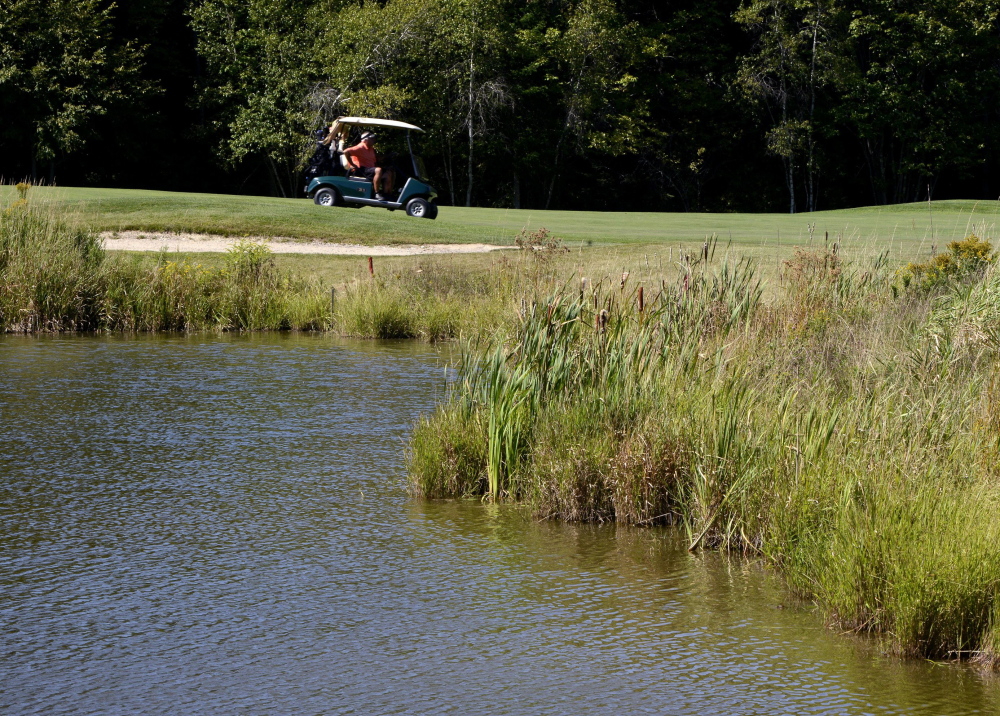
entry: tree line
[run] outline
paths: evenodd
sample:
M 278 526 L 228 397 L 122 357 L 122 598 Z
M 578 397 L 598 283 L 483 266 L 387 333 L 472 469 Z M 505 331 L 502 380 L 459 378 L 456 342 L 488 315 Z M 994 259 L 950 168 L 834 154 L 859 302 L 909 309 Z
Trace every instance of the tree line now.
M 314 0 L 0 0 L 0 175 L 62 183 L 301 196 L 303 166 L 311 151 L 311 132 L 338 115 L 370 115 L 407 120 L 425 128 L 420 151 L 443 203 L 502 207 L 709 211 L 799 211 L 955 197 L 996 198 L 1000 96 L 1000 0 Z

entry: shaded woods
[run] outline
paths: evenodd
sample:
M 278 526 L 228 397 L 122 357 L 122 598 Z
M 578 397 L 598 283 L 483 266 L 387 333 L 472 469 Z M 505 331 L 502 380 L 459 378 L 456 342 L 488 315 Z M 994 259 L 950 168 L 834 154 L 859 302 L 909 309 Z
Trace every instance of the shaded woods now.
M 0 176 L 88 185 L 299 195 L 311 130 L 339 114 L 375 115 L 410 120 L 428 129 L 421 148 L 442 203 L 531 208 L 611 208 L 635 210 L 797 211 L 953 197 L 996 198 L 997 116 L 1000 98 L 998 11 L 992 2 L 849 0 L 664 2 L 484 0 L 322 0 L 138 0 L 129 3 L 4 0 L 0 34 Z

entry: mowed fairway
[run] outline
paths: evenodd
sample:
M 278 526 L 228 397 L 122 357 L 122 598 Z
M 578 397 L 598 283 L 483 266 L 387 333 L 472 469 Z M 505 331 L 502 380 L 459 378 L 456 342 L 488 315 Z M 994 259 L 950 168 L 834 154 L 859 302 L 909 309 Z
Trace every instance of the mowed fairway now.
M 230 236 L 285 237 L 297 239 L 370 244 L 474 242 L 510 244 L 521 229 L 531 231 L 544 227 L 571 247 L 587 245 L 647 246 L 688 245 L 716 235 L 720 244 L 760 255 L 782 256 L 795 247 L 839 241 L 844 250 L 889 251 L 892 258 L 910 259 L 972 232 L 991 238 L 1000 206 L 997 202 L 951 201 L 829 211 L 793 215 L 775 214 L 646 213 L 520 210 L 442 206 L 438 220 L 411 219 L 401 211 L 317 207 L 307 199 L 68 187 L 48 188 L 34 187 L 29 195 L 34 203 L 54 207 L 70 219 L 100 231 L 192 232 Z M 0 202 L 7 204 L 15 198 L 13 186 L 0 186 Z

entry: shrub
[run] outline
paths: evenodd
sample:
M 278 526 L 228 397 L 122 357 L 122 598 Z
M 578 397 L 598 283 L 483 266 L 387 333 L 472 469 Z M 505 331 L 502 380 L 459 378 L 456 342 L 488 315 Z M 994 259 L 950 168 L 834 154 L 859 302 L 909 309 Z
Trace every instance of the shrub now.
M 973 234 L 963 240 L 950 242 L 947 247 L 948 251 L 937 255 L 925 263 L 909 263 L 897 272 L 896 283 L 897 290 L 906 289 L 928 292 L 938 289 L 953 282 L 966 280 L 982 273 L 995 259 L 990 241 L 981 239 Z

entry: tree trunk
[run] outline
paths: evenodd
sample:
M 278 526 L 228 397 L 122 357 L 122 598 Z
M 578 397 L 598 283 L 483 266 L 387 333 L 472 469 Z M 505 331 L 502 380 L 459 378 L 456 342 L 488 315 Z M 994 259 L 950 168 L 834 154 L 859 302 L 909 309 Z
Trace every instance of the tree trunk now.
M 571 123 L 572 115 L 572 109 L 570 106 L 567 110 L 567 114 L 565 122 L 556 146 L 555 156 L 552 167 L 552 174 L 544 209 L 548 210 L 553 196 L 555 184 L 558 176 L 557 172 L 558 164 L 561 154 L 561 148 Z
M 448 143 L 448 173 L 449 191 L 451 198 L 451 202 L 453 206 L 458 206 L 457 201 L 455 181 L 454 153 L 452 147 L 451 139 L 449 136 Z
M 449 193 L 451 206 L 456 206 L 456 199 L 454 179 L 454 173 L 453 156 L 451 136 L 450 133 L 446 136 L 446 159 L 445 170 Z
M 785 65 L 788 53 L 783 43 L 779 41 L 779 48 L 781 60 L 780 67 L 780 82 L 779 97 L 781 105 L 781 125 L 787 133 L 788 121 L 788 103 L 789 93 L 787 85 L 786 69 Z M 790 208 L 789 214 L 796 214 L 796 205 L 794 175 L 795 148 L 793 139 L 786 135 L 785 140 L 788 144 L 783 151 L 787 153 L 785 160 L 786 183 L 789 192 Z M 776 25 L 780 27 L 777 5 L 775 11 Z
M 270 155 L 266 155 L 272 183 L 272 193 L 277 194 L 284 198 L 288 198 L 277 166 L 273 159 Z
M 549 209 L 557 177 L 558 164 L 561 154 L 561 148 L 573 120 L 575 101 L 579 93 L 579 89 L 582 82 L 582 78 L 585 70 L 586 58 L 584 58 L 576 75 L 572 92 L 567 102 L 566 118 L 557 143 L 554 161 L 552 167 L 552 175 L 545 205 L 545 210 Z
M 557 178 L 557 168 L 562 142 L 562 134 L 557 144 L 555 158 L 553 163 L 551 179 L 544 208 L 545 210 L 549 209 L 554 190 L 554 188 Z
M 816 69 L 816 59 L 818 39 L 818 30 L 821 12 L 818 5 L 813 27 L 812 48 L 810 72 L 810 102 L 807 144 L 808 151 L 807 164 L 806 199 L 806 208 L 810 213 L 817 210 L 817 202 L 815 182 L 815 147 L 814 124 L 816 97 L 815 75 Z
M 794 166 L 792 157 L 790 157 L 785 161 L 786 173 L 786 182 L 788 187 L 790 199 L 790 214 L 796 214 L 796 208 L 795 184 L 794 173 Z
M 470 208 L 473 186 L 473 160 L 474 138 L 471 121 L 468 136 L 468 157 L 467 180 L 467 185 L 465 206 Z
M 863 144 L 866 162 L 868 168 L 874 203 L 884 205 L 888 203 L 888 193 L 883 142 L 879 140 L 874 142 L 870 139 L 866 139 Z
M 471 201 L 473 185 L 474 124 L 474 52 L 470 50 L 469 73 L 468 104 L 467 124 L 468 142 L 468 171 L 466 198 L 465 207 L 471 206 Z
M 795 178 L 794 173 L 794 160 L 795 156 L 794 143 L 787 148 L 788 155 L 785 159 L 786 183 L 789 191 L 790 209 L 789 214 L 796 214 Z M 781 84 L 782 119 L 782 123 L 786 128 L 788 123 L 788 113 L 787 105 L 788 99 L 788 93 L 783 76 Z M 787 141 L 791 141 L 790 137 Z

